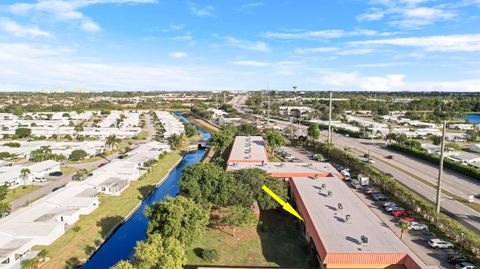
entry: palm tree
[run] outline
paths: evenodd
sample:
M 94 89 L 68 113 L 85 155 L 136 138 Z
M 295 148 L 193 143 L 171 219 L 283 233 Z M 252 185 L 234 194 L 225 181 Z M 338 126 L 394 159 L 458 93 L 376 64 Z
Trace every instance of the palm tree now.
M 41 250 L 37 255 L 37 257 L 39 257 L 43 263 L 44 261 L 45 263 L 45 260 L 48 254 L 48 251 L 45 249 Z
M 401 229 L 401 234 L 400 239 L 403 239 L 403 234 L 404 236 L 405 231 L 407 231 L 410 225 L 410 223 L 406 221 L 400 221 L 398 224 L 398 225 Z
M 21 266 L 22 269 L 37 269 L 40 262 L 40 260 L 36 257 L 32 259 L 26 259 L 22 261 Z
M 109 136 L 108 136 L 106 140 L 106 145 L 110 147 L 111 151 L 112 150 L 118 146 L 118 145 L 121 141 L 120 139 L 116 137 L 117 136 L 113 134 Z
M 28 177 L 31 173 L 30 169 L 26 168 L 22 168 L 20 173 L 23 181 L 24 187 L 25 189 L 26 187 L 26 182 Z

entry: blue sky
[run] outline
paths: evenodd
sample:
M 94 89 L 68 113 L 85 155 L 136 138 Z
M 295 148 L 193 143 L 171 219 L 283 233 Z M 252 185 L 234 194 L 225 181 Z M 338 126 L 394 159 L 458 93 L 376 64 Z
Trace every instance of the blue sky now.
M 439 0 L 319 0 L 315 1 L 273 0 L 174 1 L 160 0 L 2 0 L 0 4 L 0 90 L 37 90 L 44 88 L 107 90 L 243 90 L 268 88 L 286 90 L 295 85 L 304 90 L 425 90 L 480 91 L 480 0 L 443 1 Z

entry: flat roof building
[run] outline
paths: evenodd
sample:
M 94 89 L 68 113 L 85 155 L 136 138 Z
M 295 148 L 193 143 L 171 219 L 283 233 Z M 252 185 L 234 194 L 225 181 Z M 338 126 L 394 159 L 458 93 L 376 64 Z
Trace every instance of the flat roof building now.
M 235 138 L 229 158 L 227 162 L 228 164 L 235 163 L 260 163 L 268 161 L 264 139 L 260 136 L 236 136 Z
M 307 240 L 313 243 L 323 268 L 391 268 L 396 265 L 400 268 L 416 269 L 426 267 L 400 239 L 337 177 L 329 177 L 307 178 L 303 177 L 290 179 L 291 194 L 300 214 L 304 219 L 304 230 Z

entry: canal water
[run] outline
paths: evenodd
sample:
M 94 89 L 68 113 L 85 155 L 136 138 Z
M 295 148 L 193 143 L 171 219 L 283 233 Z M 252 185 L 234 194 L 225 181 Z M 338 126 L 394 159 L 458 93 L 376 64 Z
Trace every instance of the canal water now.
M 131 218 L 116 230 L 112 235 L 99 249 L 90 259 L 86 264 L 81 267 L 83 269 L 107 269 L 114 265 L 119 261 L 129 259 L 133 253 L 134 247 L 137 241 L 146 239 L 146 232 L 148 224 L 148 220 L 144 214 L 145 207 L 157 202 L 164 200 L 166 196 L 175 197 L 179 191 L 179 180 L 184 169 L 188 166 L 200 162 L 206 152 L 204 148 L 186 153 L 183 157 L 180 163 L 172 170 L 167 179 L 144 200 L 141 205 L 131 217 Z M 209 133 L 199 129 L 202 138 L 207 140 L 211 137 Z M 189 121 L 181 115 L 176 114 L 185 121 Z
M 467 116 L 465 117 L 468 122 L 472 124 L 480 124 L 480 114 L 467 114 L 469 115 L 465 115 Z

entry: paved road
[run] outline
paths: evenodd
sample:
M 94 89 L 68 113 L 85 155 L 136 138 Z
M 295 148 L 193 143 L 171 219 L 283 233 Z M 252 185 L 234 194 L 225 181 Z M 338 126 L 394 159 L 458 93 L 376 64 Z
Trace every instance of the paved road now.
M 155 132 L 155 128 L 153 124 L 152 119 L 149 113 L 145 113 L 145 119 L 146 129 L 148 133 L 146 140 L 147 141 L 151 141 L 154 139 L 156 131 Z
M 436 183 L 434 178 L 430 177 L 424 178 L 426 171 L 434 169 L 430 164 L 423 162 L 418 162 L 416 158 L 408 157 L 402 155 L 382 148 L 376 143 L 372 143 L 368 139 L 367 141 L 338 135 L 334 135 L 332 141 L 336 147 L 343 149 L 346 145 L 350 148 L 352 153 L 358 156 L 363 156 L 370 148 L 370 153 L 377 161 L 373 166 L 383 172 L 392 174 L 397 180 L 433 203 L 435 202 L 436 192 L 434 188 L 411 176 L 412 174 L 420 177 L 425 180 Z M 480 232 L 480 213 L 462 203 L 442 195 L 442 211 L 454 215 L 457 219 L 476 232 Z M 445 182 L 449 182 L 447 186 L 471 184 L 470 189 L 475 190 L 480 189 L 480 186 L 471 180 L 465 181 L 461 179 L 465 177 L 456 178 L 453 172 L 448 171 L 445 178 Z M 284 121 L 271 120 L 277 125 L 284 128 L 292 124 Z M 306 126 L 299 125 L 300 132 L 306 132 Z M 384 158 L 389 155 L 394 155 L 394 160 Z M 326 132 L 322 132 L 322 137 L 326 137 Z M 389 165 L 390 162 L 395 166 Z M 401 166 L 401 169 L 396 168 Z M 451 189 L 445 188 L 449 191 Z

